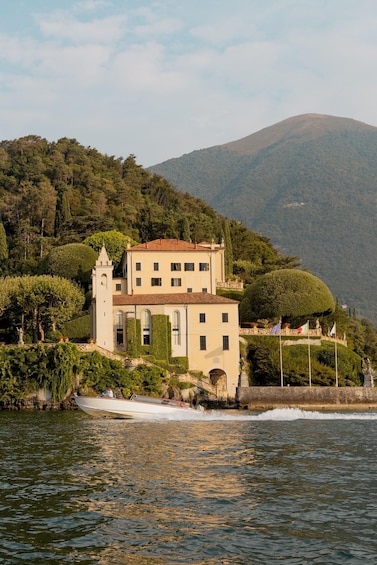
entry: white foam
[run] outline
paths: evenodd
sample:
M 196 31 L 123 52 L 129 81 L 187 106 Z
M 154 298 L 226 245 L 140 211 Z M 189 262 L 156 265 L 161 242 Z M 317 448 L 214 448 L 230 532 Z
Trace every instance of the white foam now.
M 307 420 L 377 420 L 377 411 L 353 411 L 349 410 L 336 412 L 332 411 L 315 411 L 305 410 L 298 408 L 276 408 L 260 413 L 245 413 L 245 411 L 219 411 L 215 410 L 204 412 L 196 412 L 188 414 L 176 415 L 173 418 L 179 420 L 206 421 L 294 421 L 302 419 Z
M 169 416 L 156 415 L 145 419 L 134 419 L 122 420 L 132 423 L 151 421 L 178 421 L 195 422 L 228 421 L 252 422 L 275 421 L 318 420 L 377 420 L 377 410 L 365 411 L 353 411 L 349 410 L 336 412 L 332 411 L 315 411 L 305 410 L 298 408 L 276 408 L 260 413 L 253 413 L 243 410 L 210 410 L 205 412 L 195 411 L 176 413 Z M 107 422 L 111 419 L 106 419 Z
M 310 420 L 377 420 L 377 412 L 375 411 L 366 412 L 362 411 L 344 411 L 340 412 L 326 411 L 315 411 L 305 410 L 298 408 L 276 408 L 257 414 L 242 416 L 236 416 L 231 419 L 240 419 L 238 418 L 254 421 L 292 421 L 301 419 Z

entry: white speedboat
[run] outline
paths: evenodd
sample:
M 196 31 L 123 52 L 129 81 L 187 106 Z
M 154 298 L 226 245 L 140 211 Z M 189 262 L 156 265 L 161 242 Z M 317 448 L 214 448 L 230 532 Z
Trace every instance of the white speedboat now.
M 187 413 L 195 410 L 191 408 L 189 404 L 181 401 L 137 395 L 133 394 L 129 399 L 119 399 L 114 397 L 104 396 L 93 397 L 83 396 L 73 396 L 74 400 L 78 407 L 86 413 L 96 417 L 127 418 L 138 418 L 142 419 L 162 416 L 167 417 L 177 414 Z

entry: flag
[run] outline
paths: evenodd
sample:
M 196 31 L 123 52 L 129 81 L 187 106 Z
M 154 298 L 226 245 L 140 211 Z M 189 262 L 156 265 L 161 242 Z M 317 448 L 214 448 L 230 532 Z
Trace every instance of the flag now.
M 281 330 L 281 322 L 279 321 L 280 322 L 275 325 L 274 325 L 270 332 L 271 335 L 275 334 L 279 334 Z
M 336 335 L 336 322 L 334 322 L 333 326 L 329 333 L 330 338 L 331 337 Z
M 309 322 L 307 322 L 298 328 L 297 329 L 297 333 L 300 334 L 307 334 L 309 331 Z

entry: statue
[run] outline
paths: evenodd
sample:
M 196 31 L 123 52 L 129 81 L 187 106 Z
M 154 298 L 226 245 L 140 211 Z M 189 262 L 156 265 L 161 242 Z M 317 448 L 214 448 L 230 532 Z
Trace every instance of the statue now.
M 374 387 L 374 381 L 375 373 L 374 369 L 373 369 L 369 358 L 366 358 L 366 360 L 362 359 L 362 371 L 364 378 L 364 387 Z
M 18 328 L 17 326 L 18 340 L 18 344 L 19 346 L 23 346 L 24 345 L 23 334 L 24 333 L 22 328 Z

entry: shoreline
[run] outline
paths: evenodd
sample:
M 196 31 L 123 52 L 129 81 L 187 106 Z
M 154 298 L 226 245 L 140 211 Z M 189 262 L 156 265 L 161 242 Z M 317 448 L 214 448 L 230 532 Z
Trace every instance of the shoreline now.
M 377 387 L 274 387 L 269 387 L 239 387 L 237 390 L 237 402 L 240 408 L 246 408 L 250 410 L 268 410 L 276 408 L 297 408 L 305 410 L 377 410 Z

